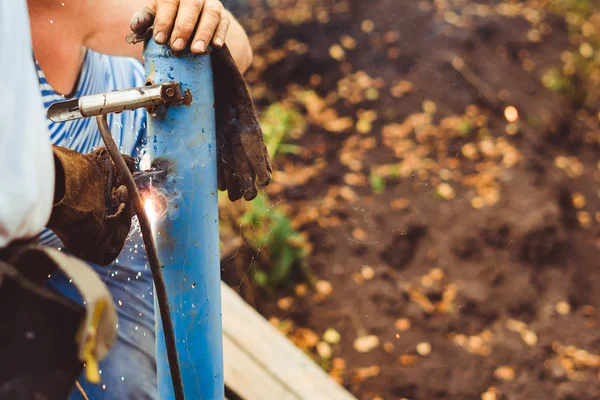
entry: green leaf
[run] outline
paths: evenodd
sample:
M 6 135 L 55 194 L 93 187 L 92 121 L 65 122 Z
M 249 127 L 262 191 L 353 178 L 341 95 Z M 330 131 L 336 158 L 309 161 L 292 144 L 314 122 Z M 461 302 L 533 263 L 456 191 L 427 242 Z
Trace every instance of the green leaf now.
M 470 133 L 472 129 L 472 128 L 471 124 L 466 121 L 461 121 L 459 128 L 459 133 L 460 131 L 461 135 L 466 135 Z
M 271 272 L 271 281 L 276 284 L 281 282 L 287 279 L 291 271 L 291 268 L 296 258 L 293 250 L 289 247 L 284 247 L 280 250 L 282 250 L 281 255 Z
M 371 174 L 369 178 L 369 180 L 372 190 L 376 193 L 380 193 L 384 191 L 385 189 L 385 181 L 381 176 L 373 174 Z
M 264 271 L 257 269 L 254 271 L 254 280 L 258 286 L 263 287 L 264 287 L 268 286 L 269 282 L 269 277 Z

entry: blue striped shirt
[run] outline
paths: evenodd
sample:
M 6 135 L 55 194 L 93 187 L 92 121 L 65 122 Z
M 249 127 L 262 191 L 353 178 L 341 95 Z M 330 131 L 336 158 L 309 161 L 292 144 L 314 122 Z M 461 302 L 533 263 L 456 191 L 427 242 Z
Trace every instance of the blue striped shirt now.
M 138 60 L 132 58 L 109 56 L 87 49 L 78 81 L 72 97 L 78 97 L 134 87 L 143 86 L 145 81 L 145 74 L 143 66 Z M 52 144 L 68 148 L 86 154 L 103 144 L 97 126 L 95 118 L 84 118 L 77 120 L 55 123 L 47 119 Z M 146 116 L 144 108 L 106 116 L 113 136 L 122 153 L 140 157 L 142 150 L 142 144 L 145 137 L 145 120 Z M 37 64 L 37 70 L 42 98 L 46 112 L 50 105 L 56 102 L 66 100 L 66 97 L 56 92 L 48 83 L 41 69 Z M 44 229 L 41 235 L 41 243 L 48 246 L 61 247 L 61 241 L 48 229 Z
M 108 266 L 90 265 L 105 283 L 111 293 L 118 315 L 117 333 L 118 338 L 107 358 L 100 362 L 99 366 L 103 385 L 92 385 L 81 376 L 79 381 L 90 398 L 113 398 L 118 399 L 135 398 L 158 399 L 155 355 L 154 302 L 152 277 L 138 224 L 133 223 L 133 227 L 118 259 Z M 73 96 L 77 97 L 140 86 L 144 86 L 145 76 L 143 65 L 135 59 L 109 56 L 87 50 Z M 56 123 L 47 120 L 52 143 L 86 154 L 103 144 L 94 118 L 84 118 L 79 120 Z M 142 156 L 144 151 L 146 112 L 143 108 L 133 111 L 125 111 L 119 114 L 109 114 L 107 118 L 113 136 L 123 152 L 138 157 Z M 57 271 L 49 278 L 48 287 L 79 303 L 84 303 L 82 296 L 68 278 L 61 271 Z M 65 100 L 64 96 L 56 93 L 48 83 L 38 65 L 38 77 L 44 105 L 47 109 L 52 103 Z M 44 245 L 55 247 L 63 247 L 60 241 L 50 230 L 43 230 L 41 240 Z M 78 393 L 73 393 L 68 399 L 81 398 Z

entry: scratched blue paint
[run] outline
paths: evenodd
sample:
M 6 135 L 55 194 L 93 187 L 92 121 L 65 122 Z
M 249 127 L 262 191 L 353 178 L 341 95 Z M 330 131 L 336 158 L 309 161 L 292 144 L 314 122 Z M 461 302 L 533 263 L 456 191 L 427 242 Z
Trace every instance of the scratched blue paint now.
M 186 399 L 222 400 L 224 396 L 219 245 L 215 141 L 215 124 L 213 83 L 209 56 L 194 56 L 189 53 L 174 57 L 167 47 L 157 45 L 151 40 L 147 45 L 144 53 L 147 77 L 156 84 L 168 81 L 179 81 L 183 92 L 189 89 L 193 101 L 188 105 L 179 105 L 157 112 L 157 116 L 149 116 L 148 131 L 152 141 L 151 158 L 165 158 L 174 166 L 171 202 L 170 207 L 175 207 L 177 211 L 155 225 L 154 231 L 170 303 Z M 168 400 L 174 397 L 160 319 L 157 315 L 157 360 L 160 400 Z

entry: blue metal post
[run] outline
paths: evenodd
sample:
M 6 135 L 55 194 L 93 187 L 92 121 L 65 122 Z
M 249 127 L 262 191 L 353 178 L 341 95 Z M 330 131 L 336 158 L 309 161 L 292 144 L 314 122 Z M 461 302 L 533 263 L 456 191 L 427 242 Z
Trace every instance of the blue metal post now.
M 222 400 L 224 395 L 218 218 L 214 98 L 210 56 L 195 56 L 190 53 L 174 56 L 168 46 L 159 46 L 151 39 L 144 52 L 147 79 L 155 84 L 166 82 L 180 82 L 182 91 L 191 94 L 191 104 L 168 107 L 166 113 L 148 117 L 148 145 L 152 160 L 159 158 L 171 162 L 173 183 L 170 189 L 170 213 L 165 219 L 156 223 L 153 228 L 170 303 L 178 353 L 186 399 Z M 160 398 L 166 400 L 174 398 L 162 328 L 157 314 L 157 362 Z

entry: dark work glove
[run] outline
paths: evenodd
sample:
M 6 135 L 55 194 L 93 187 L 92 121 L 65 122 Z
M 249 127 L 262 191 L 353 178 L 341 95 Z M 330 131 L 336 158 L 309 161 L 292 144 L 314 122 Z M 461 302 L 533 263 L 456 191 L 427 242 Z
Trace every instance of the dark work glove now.
M 221 49 L 212 49 L 211 56 L 214 84 L 218 158 L 217 162 L 218 180 L 218 190 L 227 190 L 230 201 L 235 201 L 243 197 L 247 200 L 253 200 L 257 194 L 257 188 L 254 182 L 259 186 L 266 186 L 271 182 L 272 169 L 267 149 L 263 139 L 262 130 L 251 98 L 245 82 L 232 57 L 228 48 L 225 44 Z
M 105 148 L 100 148 L 86 155 L 61 147 L 53 146 L 56 171 L 56 183 L 54 207 L 47 226 L 60 238 L 67 250 L 77 257 L 101 265 L 106 265 L 115 260 L 120 253 L 131 227 L 131 219 L 135 212 L 130 202 L 128 193 L 118 170 L 110 158 Z M 131 157 L 123 155 L 132 173 L 135 168 L 135 160 Z

